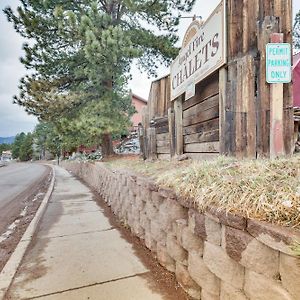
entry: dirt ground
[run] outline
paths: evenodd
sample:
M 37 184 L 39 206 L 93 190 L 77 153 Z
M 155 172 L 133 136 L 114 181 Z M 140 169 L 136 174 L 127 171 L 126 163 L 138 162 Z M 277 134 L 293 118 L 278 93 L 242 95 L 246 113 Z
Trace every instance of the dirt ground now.
M 50 167 L 48 167 L 40 178 L 40 179 L 31 185 L 24 191 L 20 194 L 7 206 L 1 210 L 0 215 L 0 236 L 6 231 L 9 225 L 16 221 L 18 222 L 12 234 L 6 239 L 0 242 L 0 273 L 13 252 L 36 213 L 41 203 L 50 184 L 51 179 L 52 175 Z M 27 207 L 26 211 L 22 216 L 21 212 L 24 211 L 25 207 Z

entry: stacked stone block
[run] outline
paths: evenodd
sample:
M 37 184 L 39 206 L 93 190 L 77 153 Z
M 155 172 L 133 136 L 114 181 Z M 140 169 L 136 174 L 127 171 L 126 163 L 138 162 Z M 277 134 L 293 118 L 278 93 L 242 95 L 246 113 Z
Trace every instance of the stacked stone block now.
M 286 229 L 262 222 L 247 219 L 231 213 L 225 213 L 213 207 L 204 213 L 200 213 L 196 210 L 191 201 L 187 201 L 177 197 L 172 190 L 160 188 L 149 179 L 124 171 L 112 171 L 100 163 L 73 163 L 65 163 L 65 167 L 80 177 L 99 193 L 122 223 L 130 228 L 133 233 L 141 239 L 157 258 L 161 265 L 171 272 L 175 273 L 178 282 L 193 299 L 212 300 L 216 299 L 227 300 L 258 300 L 262 299 L 283 300 L 300 300 L 300 259 L 294 256 L 291 247 L 295 240 L 300 241 L 299 231 Z

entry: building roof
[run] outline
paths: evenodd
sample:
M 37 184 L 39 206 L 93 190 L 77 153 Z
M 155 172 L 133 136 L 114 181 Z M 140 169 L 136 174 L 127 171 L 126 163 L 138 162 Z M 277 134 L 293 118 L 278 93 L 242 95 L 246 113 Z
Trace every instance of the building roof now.
M 159 81 L 170 76 L 170 73 L 167 74 L 162 76 L 161 76 L 152 81 L 152 83 L 155 82 Z
M 133 97 L 145 103 L 146 104 L 149 102 L 145 99 L 137 95 L 132 93 L 132 97 Z

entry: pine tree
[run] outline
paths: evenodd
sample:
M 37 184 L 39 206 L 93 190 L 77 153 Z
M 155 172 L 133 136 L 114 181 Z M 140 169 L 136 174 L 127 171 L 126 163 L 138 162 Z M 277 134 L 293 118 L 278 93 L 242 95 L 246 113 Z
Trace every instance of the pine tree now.
M 12 154 L 13 158 L 18 159 L 22 161 L 27 161 L 31 159 L 32 159 L 33 153 L 33 137 L 31 133 L 26 134 L 23 132 L 21 133 L 16 135 L 15 141 L 12 145 Z
M 19 155 L 19 159 L 22 161 L 28 161 L 32 159 L 33 155 L 33 137 L 31 133 L 28 133 L 25 137 L 20 147 Z
M 45 152 L 48 151 L 55 156 L 60 156 L 61 152 L 74 152 L 78 146 L 78 145 L 83 144 L 90 145 L 90 141 L 85 136 L 74 131 L 66 130 L 66 129 L 63 123 L 40 122 L 40 123 L 36 125 L 33 136 L 35 145 L 41 159 L 45 159 Z M 63 126 L 63 128 L 59 128 L 58 126 Z
M 26 137 L 26 134 L 24 132 L 20 132 L 22 133 L 16 135 L 14 143 L 12 145 L 12 156 L 14 159 L 19 158 L 20 154 L 20 150 L 21 146 L 23 143 Z
M 4 9 L 8 20 L 13 23 L 17 32 L 26 39 L 34 41 L 24 45 L 25 55 L 21 60 L 24 65 L 35 72 L 23 78 L 20 83 L 20 95 L 15 98 L 15 102 L 24 107 L 27 112 L 36 115 L 39 119 L 58 123 L 57 127 L 65 131 L 76 130 L 92 138 L 102 137 L 102 141 L 110 141 L 110 135 L 126 128 L 129 124 L 130 117 L 134 110 L 131 105 L 131 100 L 128 96 L 127 83 L 130 77 L 129 73 L 132 62 L 136 58 L 141 69 L 147 70 L 149 75 L 155 75 L 159 64 L 168 64 L 178 53 L 178 49 L 173 46 L 178 40 L 176 33 L 179 18 L 170 18 L 175 12 L 179 17 L 182 12 L 191 11 L 195 0 L 97 0 L 67 1 L 53 0 L 21 0 L 22 4 L 15 13 L 9 8 Z M 110 154 L 111 146 L 107 143 L 105 154 Z M 164 22 L 167 18 L 171 22 Z

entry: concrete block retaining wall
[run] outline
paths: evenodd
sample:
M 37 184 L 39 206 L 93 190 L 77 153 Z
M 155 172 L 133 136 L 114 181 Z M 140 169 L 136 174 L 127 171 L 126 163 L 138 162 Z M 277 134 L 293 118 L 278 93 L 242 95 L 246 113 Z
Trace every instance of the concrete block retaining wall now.
M 63 162 L 63 166 L 74 174 L 80 177 L 100 194 L 120 220 L 130 227 L 132 232 L 139 237 L 156 256 L 161 265 L 170 271 L 174 272 L 179 283 L 190 296 L 196 299 L 249 300 L 281 300 L 300 299 L 300 260 L 292 254 L 290 245 L 296 240 L 300 241 L 299 232 L 225 213 L 212 208 L 204 214 L 199 213 L 188 203 L 179 198 L 170 190 L 160 188 L 149 179 L 137 176 L 127 171 L 112 171 L 100 163 Z

